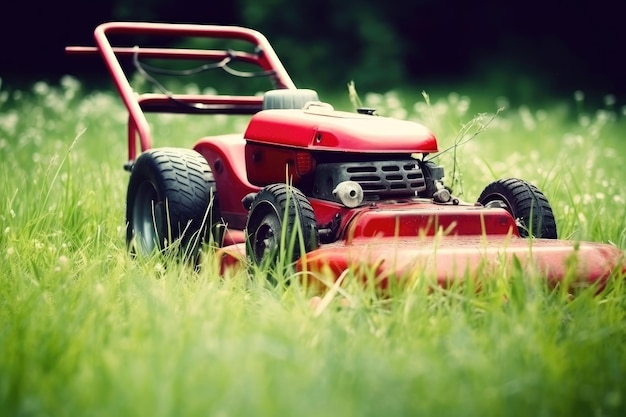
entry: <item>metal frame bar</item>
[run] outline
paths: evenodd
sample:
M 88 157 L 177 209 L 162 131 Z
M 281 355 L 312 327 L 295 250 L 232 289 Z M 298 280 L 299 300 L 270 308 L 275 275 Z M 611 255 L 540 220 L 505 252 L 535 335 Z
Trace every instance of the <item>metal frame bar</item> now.
M 79 55 L 100 53 L 126 108 L 129 112 L 128 133 L 128 158 L 131 165 L 137 155 L 136 145 L 138 140 L 142 152 L 152 147 L 152 138 L 145 112 L 165 113 L 252 114 L 262 109 L 262 98 L 251 96 L 232 96 L 177 94 L 172 96 L 164 94 L 136 94 L 131 87 L 129 80 L 120 63 L 119 58 L 131 56 L 139 51 L 142 57 L 167 59 L 218 60 L 233 56 L 242 61 L 256 65 L 264 71 L 272 71 L 276 88 L 295 89 L 295 86 L 266 37 L 255 30 L 234 26 L 229 26 L 136 22 L 109 22 L 98 25 L 94 31 L 96 47 L 70 46 L 65 48 L 67 53 Z M 254 54 L 246 52 L 171 48 L 135 48 L 112 46 L 110 39 L 110 35 L 130 35 L 213 38 L 241 40 L 252 44 L 258 52 Z

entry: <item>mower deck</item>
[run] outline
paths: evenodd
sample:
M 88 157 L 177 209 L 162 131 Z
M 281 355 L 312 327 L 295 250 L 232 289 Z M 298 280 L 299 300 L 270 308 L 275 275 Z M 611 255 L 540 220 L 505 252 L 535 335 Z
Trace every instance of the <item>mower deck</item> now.
M 295 267 L 298 272 L 306 271 L 310 277 L 325 283 L 335 281 L 347 270 L 362 279 L 372 279 L 382 288 L 388 286 L 390 280 L 394 280 L 399 284 L 421 277 L 433 280 L 443 287 L 448 287 L 466 279 L 507 275 L 516 264 L 520 265 L 528 276 L 543 276 L 551 287 L 564 282 L 573 287 L 583 287 L 594 285 L 600 289 L 613 274 L 626 275 L 626 266 L 623 252 L 619 248 L 602 243 L 547 239 L 525 239 L 515 235 L 441 235 L 437 236 L 399 237 L 360 237 L 324 244 L 299 259 Z M 243 233 L 233 233 L 234 240 L 218 250 L 222 274 L 227 274 L 240 268 L 245 268 L 248 261 Z

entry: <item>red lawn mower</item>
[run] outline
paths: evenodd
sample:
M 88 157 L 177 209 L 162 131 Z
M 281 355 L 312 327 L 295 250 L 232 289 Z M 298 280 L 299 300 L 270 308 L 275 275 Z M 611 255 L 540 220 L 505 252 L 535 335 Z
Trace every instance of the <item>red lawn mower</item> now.
M 128 161 L 124 167 L 130 172 L 126 206 L 127 242 L 132 253 L 143 255 L 174 248 L 179 255 L 197 262 L 203 245 L 215 245 L 223 273 L 237 267 L 289 265 L 321 280 L 336 279 L 346 271 L 374 277 L 381 284 L 423 275 L 433 276 L 442 285 L 482 273 L 487 269 L 515 262 L 536 270 L 555 284 L 572 275 L 580 283 L 603 283 L 612 273 L 624 274 L 623 251 L 607 244 L 558 240 L 555 219 L 547 198 L 536 186 L 515 177 L 489 183 L 474 204 L 456 199 L 444 182 L 444 169 L 428 158 L 439 151 L 435 135 L 422 124 L 375 115 L 374 109 L 360 108 L 355 112 L 336 111 L 312 90 L 297 89 L 265 37 L 252 29 L 227 26 L 113 22 L 100 25 L 94 31 L 96 47 L 66 47 L 69 54 L 101 54 L 128 112 Z M 192 148 L 153 147 L 147 112 L 168 113 L 250 115 L 245 132 L 200 138 Z M 244 78 L 268 78 L 274 86 L 260 95 L 172 94 L 154 79 L 157 73 L 196 74 L 213 68 Z M 236 42 L 250 46 L 243 50 L 140 46 L 114 46 L 110 40 L 119 36 L 143 40 L 163 37 Z M 128 78 L 129 71 L 138 71 L 160 88 L 160 93 L 135 94 Z M 149 62 L 195 62 L 192 68 L 167 69 Z M 121 64 L 131 62 L 130 70 Z M 255 70 L 240 70 L 242 65 Z

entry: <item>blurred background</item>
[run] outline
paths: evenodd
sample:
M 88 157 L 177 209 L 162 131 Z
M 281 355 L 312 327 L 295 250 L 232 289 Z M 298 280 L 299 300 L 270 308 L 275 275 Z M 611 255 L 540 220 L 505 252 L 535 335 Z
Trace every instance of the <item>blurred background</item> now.
M 360 91 L 384 91 L 403 88 L 425 89 L 469 84 L 477 89 L 489 88 L 493 93 L 523 102 L 562 96 L 571 97 L 575 91 L 583 91 L 588 98 L 601 100 L 609 95 L 619 102 L 626 94 L 624 44 L 626 33 L 623 26 L 624 16 L 618 9 L 618 2 L 609 0 L 579 0 L 575 2 L 527 0 L 523 2 L 488 2 L 417 0 L 264 0 L 101 0 L 90 2 L 75 0 L 5 2 L 0 10 L 0 75 L 5 87 L 43 80 L 54 83 L 65 73 L 97 83 L 99 79 L 109 79 L 101 60 L 70 57 L 64 54 L 65 45 L 93 45 L 92 34 L 96 25 L 106 21 L 119 20 L 242 25 L 261 31 L 270 41 L 298 86 L 323 90 L 342 89 L 353 79 Z

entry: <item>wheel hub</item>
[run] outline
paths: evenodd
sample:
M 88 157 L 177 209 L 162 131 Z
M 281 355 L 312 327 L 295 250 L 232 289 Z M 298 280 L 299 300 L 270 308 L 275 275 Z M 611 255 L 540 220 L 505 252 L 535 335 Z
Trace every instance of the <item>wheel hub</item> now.
M 159 238 L 159 230 L 164 215 L 163 202 L 159 200 L 157 192 L 153 185 L 149 181 L 144 181 L 139 187 L 133 207 L 133 223 L 135 231 L 135 236 L 137 248 L 143 255 L 148 255 L 160 245 Z
M 270 209 L 268 212 L 264 214 L 260 222 L 253 235 L 253 250 L 255 258 L 259 261 L 267 254 L 277 249 L 279 245 L 278 239 L 280 238 L 280 224 L 277 213 Z

